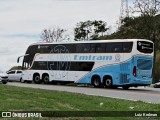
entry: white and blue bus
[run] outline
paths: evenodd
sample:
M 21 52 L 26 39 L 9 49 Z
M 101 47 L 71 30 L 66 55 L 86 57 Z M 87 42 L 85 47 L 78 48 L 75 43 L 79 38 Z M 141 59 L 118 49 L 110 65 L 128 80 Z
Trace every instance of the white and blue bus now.
M 104 40 L 82 41 L 66 42 L 44 43 L 39 43 L 33 44 L 29 46 L 24 57 L 22 67 L 24 68 L 22 80 L 30 82 L 33 81 L 36 83 L 40 83 L 43 82 L 47 84 L 51 82 L 58 82 L 64 84 L 68 83 L 87 84 L 91 84 L 95 87 L 123 87 L 123 89 L 128 89 L 129 87 L 146 86 L 152 84 L 152 75 L 154 50 L 154 46 L 153 42 L 149 40 L 139 39 L 118 39 L 114 40 Z

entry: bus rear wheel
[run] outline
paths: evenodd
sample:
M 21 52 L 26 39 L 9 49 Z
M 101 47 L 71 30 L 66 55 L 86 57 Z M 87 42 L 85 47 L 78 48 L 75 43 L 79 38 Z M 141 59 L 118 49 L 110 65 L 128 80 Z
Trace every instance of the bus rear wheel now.
M 50 83 L 49 78 L 48 74 L 47 76 L 46 74 L 43 78 L 43 80 L 45 84 L 49 84 Z
M 107 88 L 111 88 L 112 86 L 112 79 L 110 78 L 106 78 L 103 83 L 105 84 L 103 85 Z
M 2 84 L 7 84 L 7 81 L 2 81 Z
M 40 79 L 40 75 L 36 74 L 35 76 L 34 74 L 33 80 L 36 84 L 40 84 L 42 81 Z
M 92 82 L 91 83 L 94 87 L 98 88 L 102 87 L 102 86 L 101 82 L 100 77 L 96 76 L 92 78 Z

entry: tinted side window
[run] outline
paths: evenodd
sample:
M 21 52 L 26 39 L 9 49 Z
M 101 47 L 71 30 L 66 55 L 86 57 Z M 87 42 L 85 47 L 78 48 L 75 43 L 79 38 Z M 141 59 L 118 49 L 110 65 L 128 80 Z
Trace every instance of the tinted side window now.
M 39 61 L 40 62 L 34 62 L 34 63 L 31 69 L 43 70 L 47 70 L 48 69 L 46 63 L 47 62 L 43 62 Z
M 9 74 L 15 74 L 15 71 L 11 71 L 9 72 L 7 73 Z
M 102 53 L 106 52 L 106 44 L 104 43 L 100 43 L 102 44 L 97 44 L 96 49 L 97 54 L 98 53 Z
M 73 53 L 77 50 L 75 50 L 76 44 L 68 44 L 64 45 L 66 46 L 66 50 L 67 48 L 69 53 Z
M 22 73 L 22 71 L 17 71 L 17 73 Z
M 82 44 L 77 44 L 76 47 L 76 51 L 77 53 L 81 53 L 83 51 L 82 48 Z
M 90 44 L 90 53 L 95 53 L 96 49 L 96 44 L 92 43 L 94 44 Z
M 106 52 L 117 53 L 122 52 L 122 43 L 108 43 L 107 46 L 108 46 Z
M 90 44 L 77 44 L 77 45 L 76 49 L 77 53 L 89 53 L 90 51 Z
M 50 53 L 74 53 L 75 51 L 75 44 L 59 44 L 55 45 L 53 47 L 53 44 L 50 48 L 50 50 L 51 48 Z
M 94 63 L 95 62 L 78 62 L 76 63 L 77 65 L 77 71 L 91 71 L 93 67 Z
M 130 53 L 132 51 L 133 43 L 134 42 L 126 42 L 124 43 L 123 44 L 123 52 Z

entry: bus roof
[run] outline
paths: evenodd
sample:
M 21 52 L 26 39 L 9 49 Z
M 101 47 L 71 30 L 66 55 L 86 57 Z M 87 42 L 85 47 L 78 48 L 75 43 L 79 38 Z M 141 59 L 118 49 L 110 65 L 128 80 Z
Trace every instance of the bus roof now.
M 30 46 L 35 45 L 42 45 L 46 44 L 44 45 L 49 44 L 69 44 L 84 43 L 103 43 L 107 41 L 108 42 L 124 42 L 139 41 L 146 41 L 154 43 L 150 40 L 142 39 L 110 39 L 108 40 L 86 40 L 76 41 L 74 40 L 70 41 L 72 40 L 68 41 L 70 40 L 66 40 L 59 42 L 48 42 L 50 43 L 44 42 L 39 42 L 31 44 Z

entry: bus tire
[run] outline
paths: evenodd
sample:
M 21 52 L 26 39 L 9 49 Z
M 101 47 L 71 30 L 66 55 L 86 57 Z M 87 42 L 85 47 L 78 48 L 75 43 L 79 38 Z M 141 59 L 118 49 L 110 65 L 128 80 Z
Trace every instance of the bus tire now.
M 40 75 L 39 74 L 35 74 L 33 77 L 33 81 L 37 84 L 39 84 L 43 81 L 40 80 Z
M 7 81 L 2 81 L 2 84 L 7 84 Z
M 112 84 L 112 78 L 108 77 L 104 79 L 103 83 L 106 88 L 110 88 L 113 87 Z
M 49 78 L 48 74 L 47 76 L 46 74 L 43 78 L 43 81 L 45 84 L 49 84 L 50 83 Z
M 98 88 L 102 87 L 101 81 L 99 76 L 94 76 L 92 79 L 91 83 L 94 87 Z

